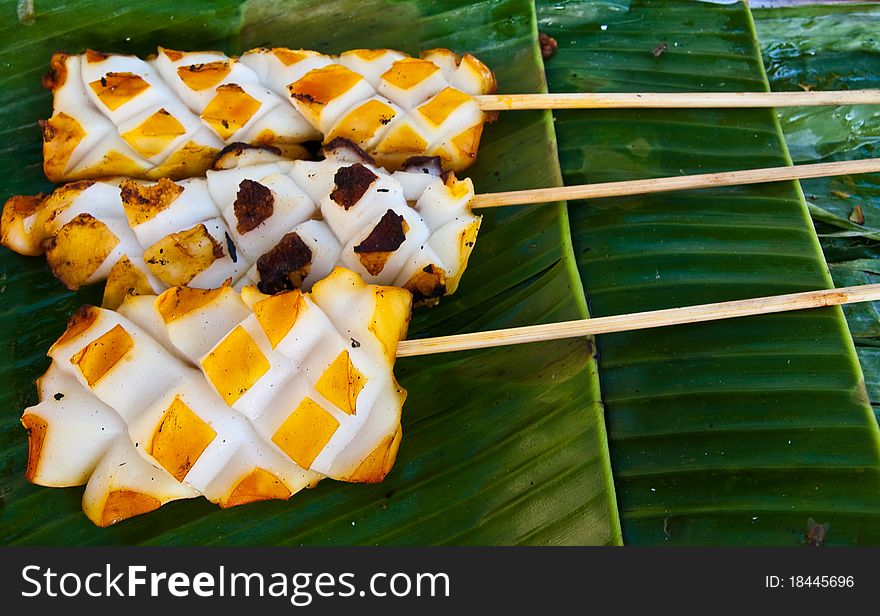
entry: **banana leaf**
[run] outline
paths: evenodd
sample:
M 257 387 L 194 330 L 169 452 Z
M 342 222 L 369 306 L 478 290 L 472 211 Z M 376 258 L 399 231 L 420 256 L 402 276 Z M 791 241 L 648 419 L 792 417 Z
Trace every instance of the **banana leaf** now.
M 97 295 L 64 293 L 39 262 L 2 253 L 0 299 L 7 386 L 0 399 L 0 441 L 5 463 L 0 474 L 0 543 L 298 544 L 357 543 L 619 543 L 621 538 L 592 341 L 575 341 L 400 361 L 398 371 L 410 394 L 404 417 L 405 441 L 393 474 L 380 486 L 323 485 L 286 503 L 265 503 L 223 512 L 201 501 L 181 502 L 107 530 L 93 529 L 78 511 L 81 489 L 51 490 L 27 485 L 22 478 L 26 446 L 16 417 L 34 398 L 31 381 L 47 364 L 42 356 L 74 306 Z M 601 339 L 603 375 L 623 528 L 629 543 L 802 543 L 812 519 L 828 525 L 827 543 L 877 543 L 877 432 L 868 415 L 857 365 L 838 310 Z M 422 336 L 586 316 L 581 276 L 595 310 L 636 309 L 829 284 L 795 185 L 777 187 L 604 204 L 589 221 L 581 203 L 570 208 L 578 259 L 572 251 L 568 219 L 561 205 L 494 212 L 486 222 L 462 290 L 438 309 L 417 314 L 410 332 Z M 532 3 L 513 0 L 482 2 L 215 2 L 181 7 L 162 0 L 142 3 L 73 3 L 0 23 L 6 157 L 24 168 L 0 181 L 2 195 L 43 189 L 35 120 L 48 114 L 48 98 L 36 85 L 50 51 L 89 46 L 144 54 L 157 44 L 188 48 L 207 46 L 234 51 L 261 44 L 303 45 L 330 51 L 369 45 L 418 49 L 441 44 L 478 53 L 498 71 L 503 91 L 541 91 Z M 567 46 L 586 55 L 570 57 L 572 89 L 765 89 L 747 9 L 678 2 L 623 2 L 541 4 L 542 28 L 556 34 L 563 51 L 547 65 L 555 88 L 569 75 L 553 71 Z M 667 118 L 667 114 L 592 112 L 559 115 L 558 132 L 568 181 L 637 177 L 708 168 L 744 167 L 788 159 L 769 114 L 696 113 Z M 559 184 L 560 176 L 548 114 L 506 114 L 488 131 L 473 176 L 481 191 Z M 696 67 L 685 61 L 661 70 L 638 55 L 653 29 L 677 33 L 677 42 L 697 51 Z M 589 48 L 616 19 L 630 27 L 608 46 Z M 700 247 L 705 254 L 684 251 L 685 266 L 671 258 L 677 249 Z M 735 216 L 736 225 L 718 225 L 722 214 Z M 756 268 L 756 254 L 778 263 Z M 690 215 L 684 236 L 674 222 Z M 8 0 L 0 5 L 11 16 L 17 5 Z M 639 231 L 638 214 L 650 218 Z M 718 139 L 706 144 L 706 128 Z M 575 125 L 579 115 L 594 122 Z
M 776 90 L 880 88 L 880 42 L 875 38 L 880 22 L 880 8 L 875 4 L 834 5 L 822 4 L 813 6 L 755 11 L 756 24 L 771 87 Z M 880 183 L 874 174 L 804 181 L 803 185 L 833 278 L 837 285 L 876 283 L 880 278 Z M 779 109 L 777 113 L 794 160 L 840 160 L 880 156 L 880 106 L 863 105 L 805 109 Z M 880 304 L 871 303 L 843 307 L 865 373 L 869 396 L 876 413 L 880 419 L 880 394 L 875 376 L 880 372 L 880 358 L 876 349 L 880 335 Z M 860 208 L 861 220 L 855 207 Z
M 25 483 L 26 437 L 17 420 L 23 408 L 35 402 L 34 380 L 47 366 L 44 354 L 77 304 L 98 299 L 95 289 L 72 295 L 62 289 L 39 259 L 23 258 L 4 250 L 0 256 L 0 338 L 5 386 L 0 394 L 0 544 L 619 544 L 620 533 L 592 343 L 580 340 L 404 360 L 398 363 L 398 378 L 410 394 L 404 410 L 404 437 L 395 468 L 382 484 L 367 486 L 326 482 L 285 502 L 268 502 L 223 511 L 201 499 L 172 503 L 156 512 L 102 530 L 92 526 L 80 512 L 81 488 L 47 489 Z M 0 120 L 7 171 L 0 180 L 0 196 L 49 188 L 40 171 L 39 132 L 34 122 L 49 115 L 50 99 L 38 84 L 52 51 L 93 48 L 146 55 L 160 45 L 184 49 L 217 48 L 233 53 L 258 45 L 300 46 L 330 52 L 359 47 L 393 47 L 412 52 L 441 45 L 475 53 L 496 70 L 502 89 L 518 93 L 544 89 L 533 4 L 524 0 L 413 2 L 333 0 L 284 2 L 74 1 L 52 5 L 36 2 L 36 13 L 17 12 L 16 0 L 2 0 L 0 30 Z M 564 204 L 488 213 L 462 289 L 437 309 L 419 312 L 412 324 L 411 337 L 584 317 L 587 307 L 574 266 Z M 560 177 L 549 113 L 507 114 L 488 130 L 473 179 L 481 191 L 559 185 Z
M 804 544 L 814 524 L 827 524 L 826 545 L 880 542 L 880 457 L 877 425 L 870 407 L 852 341 L 839 307 L 599 337 L 600 375 L 624 540 L 631 544 Z M 594 316 L 828 287 L 832 282 L 798 184 L 792 182 L 569 204 L 574 251 Z M 538 1 L 539 28 L 557 40 L 559 50 L 545 63 L 550 91 L 765 91 L 768 87 L 747 4 L 722 5 L 680 0 L 600 0 L 590 2 Z M 791 164 L 773 110 L 595 111 L 558 112 L 555 125 L 565 183 L 594 182 Z

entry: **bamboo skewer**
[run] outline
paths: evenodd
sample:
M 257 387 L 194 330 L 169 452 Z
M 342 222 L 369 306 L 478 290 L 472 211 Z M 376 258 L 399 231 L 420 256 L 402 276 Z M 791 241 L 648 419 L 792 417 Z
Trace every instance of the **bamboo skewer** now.
M 629 181 L 612 182 L 481 194 L 475 195 L 470 205 L 474 208 L 483 208 L 544 203 L 557 201 L 626 196 L 683 190 L 730 186 L 865 173 L 880 172 L 880 158 L 777 167 L 705 174 L 677 176 Z
M 629 331 L 790 311 L 837 305 L 880 300 L 880 283 L 841 288 L 813 291 L 660 310 L 491 331 L 403 341 L 398 346 L 397 357 L 414 356 L 554 340 L 599 334 Z
M 784 92 L 699 92 L 675 93 L 574 93 L 477 95 L 476 100 L 483 111 L 552 109 L 634 108 L 742 108 L 851 105 L 856 104 L 880 104 L 880 89 L 860 90 Z

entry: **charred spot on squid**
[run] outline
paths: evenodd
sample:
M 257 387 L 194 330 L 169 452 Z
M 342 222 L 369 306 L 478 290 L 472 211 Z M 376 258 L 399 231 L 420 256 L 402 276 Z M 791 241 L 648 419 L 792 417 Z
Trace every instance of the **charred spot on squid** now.
M 65 83 L 67 76 L 67 72 L 66 61 L 69 55 L 62 53 L 54 53 L 50 62 L 50 68 L 46 75 L 42 77 L 42 84 L 47 90 L 54 91 Z
M 234 142 L 223 148 L 216 156 L 210 166 L 210 170 L 223 170 L 258 164 L 266 162 L 273 162 L 283 157 L 282 151 L 274 146 L 265 144 L 259 145 L 253 145 L 241 142 Z
M 50 123 L 46 120 L 38 120 L 37 123 L 41 130 L 42 138 L 44 142 L 51 142 L 55 136 L 56 132 Z
M 312 258 L 312 251 L 303 241 L 297 233 L 292 232 L 285 235 L 275 247 L 260 257 L 257 262 L 257 268 L 260 278 L 258 287 L 261 292 L 268 294 L 273 294 L 288 290 L 296 289 L 302 286 L 303 281 L 309 274 Z
M 238 263 L 237 251 L 232 239 L 227 232 L 224 232 L 225 239 L 226 241 L 227 251 L 233 263 Z
M 436 176 L 440 176 L 443 172 L 441 160 L 439 156 L 413 156 L 404 161 L 402 167 L 402 171 L 407 172 L 421 173 Z
M 441 269 L 433 264 L 429 264 L 416 272 L 404 286 L 408 290 L 412 293 L 414 303 L 423 304 L 434 304 L 447 293 L 446 278 L 446 273 Z
M 360 163 L 356 163 L 347 167 L 339 168 L 334 177 L 335 187 L 330 196 L 332 200 L 341 206 L 347 211 L 357 203 L 366 192 L 378 176 Z
M 198 275 L 208 269 L 216 261 L 223 258 L 225 254 L 222 246 L 209 232 L 205 224 L 200 223 L 191 228 L 164 237 L 144 251 L 143 259 L 149 269 L 160 281 L 169 286 L 187 285 Z
M 361 243 L 354 247 L 354 252 L 358 254 L 360 262 L 370 274 L 377 275 L 382 271 L 390 255 L 400 247 L 406 239 L 406 234 L 408 227 L 403 217 L 389 208 L 370 233 Z
M 150 220 L 171 205 L 184 191 L 183 187 L 166 178 L 162 178 L 156 184 L 148 185 L 132 180 L 125 180 L 120 185 L 120 195 L 127 218 L 131 224 L 141 224 Z
M 256 228 L 272 215 L 274 208 L 274 198 L 270 189 L 259 183 L 245 178 L 240 184 L 236 199 L 234 203 L 234 211 L 237 221 L 236 229 L 241 235 Z
M 372 165 L 376 165 L 374 158 L 354 142 L 343 137 L 335 137 L 321 147 L 320 152 L 325 158 L 333 157 L 339 160 L 344 160 L 354 162 L 360 162 Z
M 86 60 L 91 63 L 104 61 L 110 57 L 110 53 L 98 51 L 91 49 L 86 49 L 85 54 Z
M 318 103 L 319 101 L 315 99 L 315 97 L 310 94 L 304 93 L 296 93 L 291 91 L 291 95 L 294 99 L 305 102 L 310 103 Z M 287 89 L 291 89 L 291 85 L 289 85 Z
M 225 255 L 222 245 L 214 239 L 211 244 L 212 249 L 212 253 L 215 259 L 222 259 Z M 213 237 L 210 238 L 213 240 Z
M 397 250 L 406 239 L 406 223 L 402 216 L 389 209 L 383 216 L 368 236 L 358 245 L 354 247 L 354 252 L 359 253 L 390 252 Z

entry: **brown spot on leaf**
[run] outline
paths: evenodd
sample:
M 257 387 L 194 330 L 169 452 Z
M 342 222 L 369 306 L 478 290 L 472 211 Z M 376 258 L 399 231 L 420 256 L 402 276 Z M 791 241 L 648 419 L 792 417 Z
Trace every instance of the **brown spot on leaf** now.
M 828 524 L 818 524 L 814 519 L 810 518 L 808 520 L 808 529 L 805 538 L 808 546 L 819 547 L 823 545 L 829 526 Z
M 554 55 L 558 47 L 558 43 L 555 39 L 544 33 L 539 33 L 539 44 L 540 46 L 542 59 L 546 61 Z

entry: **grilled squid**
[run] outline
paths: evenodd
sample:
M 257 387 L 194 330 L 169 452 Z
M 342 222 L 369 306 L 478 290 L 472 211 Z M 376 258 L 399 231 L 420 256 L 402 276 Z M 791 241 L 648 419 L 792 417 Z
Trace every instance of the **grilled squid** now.
M 3 210 L 0 242 L 23 255 L 44 253 L 54 274 L 70 289 L 106 280 L 104 307 L 116 308 L 128 294 L 156 293 L 178 285 L 214 289 L 229 279 L 236 289 L 255 283 L 264 294 L 299 288 L 307 290 L 338 265 L 354 270 L 370 283 L 403 287 L 411 291 L 418 303 L 431 303 L 456 290 L 476 240 L 481 218 L 471 214 L 472 182 L 442 171 L 438 158 L 412 157 L 393 175 L 376 166 L 371 157 L 349 141 L 339 138 L 324 147 L 326 157 L 323 161 L 286 160 L 270 149 L 235 145 L 227 149 L 204 179 L 146 181 L 125 179 L 99 181 L 85 180 L 65 185 L 46 196 L 10 198 Z
M 275 146 L 291 158 L 301 154 L 303 142 L 343 137 L 356 143 L 385 168 L 396 169 L 411 156 L 438 156 L 446 169 L 461 171 L 475 159 L 485 118 L 473 96 L 494 91 L 495 80 L 491 70 L 470 54 L 461 57 L 446 49 L 426 50 L 419 59 L 391 49 L 353 50 L 334 57 L 311 51 L 280 48 L 250 50 L 238 58 L 218 52 L 183 52 L 162 48 L 147 61 L 134 56 L 88 51 L 81 55 L 54 54 L 45 84 L 53 93 L 53 116 L 43 124 L 44 174 L 54 182 L 113 176 L 179 179 L 203 174 L 218 151 L 232 142 Z
M 367 284 L 352 272 L 339 267 L 306 294 L 296 290 L 268 296 L 249 286 L 239 293 L 229 286 L 206 290 L 175 286 L 158 296 L 129 296 L 116 312 L 89 306 L 80 309 L 48 353 L 53 363 L 38 381 L 39 403 L 25 410 L 21 422 L 29 432 L 29 457 L 25 474 L 32 483 L 53 487 L 84 485 L 83 510 L 96 525 L 106 526 L 155 509 L 169 501 L 202 496 L 224 508 L 269 499 L 285 499 L 325 478 L 349 482 L 379 482 L 391 470 L 401 438 L 400 415 L 406 394 L 392 375 L 397 345 L 407 332 L 411 298 L 406 290 Z

